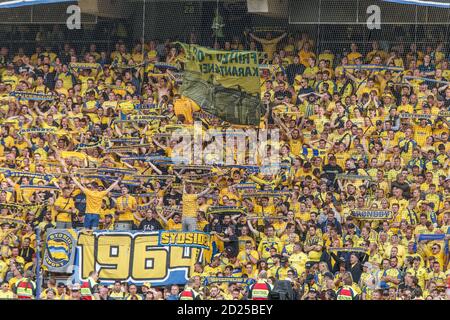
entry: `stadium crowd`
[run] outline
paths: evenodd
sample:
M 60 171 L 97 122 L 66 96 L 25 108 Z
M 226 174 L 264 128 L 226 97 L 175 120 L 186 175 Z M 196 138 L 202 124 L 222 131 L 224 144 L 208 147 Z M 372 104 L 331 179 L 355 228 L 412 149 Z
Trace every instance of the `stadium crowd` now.
M 211 233 L 217 248 L 211 260 L 196 264 L 191 278 L 186 285 L 155 288 L 149 282 L 141 286 L 118 282 L 107 287 L 98 282 L 98 275 L 93 271 L 87 285 L 66 285 L 47 272 L 41 299 L 120 299 L 133 300 L 224 299 L 235 300 L 265 298 L 278 280 L 289 280 L 294 291 L 288 298 L 300 300 L 450 300 L 450 275 L 448 246 L 450 217 L 449 140 L 450 73 L 448 56 L 441 44 L 419 48 L 412 44 L 410 48 L 393 47 L 386 51 L 373 41 L 370 50 L 360 51 L 354 43 L 340 60 L 329 49 L 316 54 L 314 41 L 307 35 L 258 35 L 247 33 L 212 47 L 227 50 L 260 50 L 266 54 L 261 64 L 261 97 L 265 110 L 260 127 L 281 129 L 279 145 L 270 147 L 280 152 L 283 167 L 275 173 L 254 172 L 242 167 L 196 166 L 177 166 L 161 159 L 170 158 L 176 143 L 169 134 L 173 129 L 192 126 L 197 118 L 207 128 L 222 129 L 235 126 L 203 113 L 197 103 L 179 94 L 181 71 L 185 60 L 182 50 L 169 42 L 162 45 L 152 41 L 129 48 L 119 41 L 113 52 L 98 51 L 94 43 L 84 53 L 67 43 L 61 52 L 54 52 L 50 46 L 37 46 L 35 52 L 0 50 L 0 139 L 1 299 L 36 298 L 36 246 L 35 227 L 39 227 L 43 237 L 49 228 L 156 231 L 161 230 L 199 230 Z M 213 276 L 255 279 L 254 285 L 233 281 L 205 284 L 204 278 Z M 352 213 L 368 209 L 392 212 L 386 219 L 361 218 Z M 9 93 L 16 91 L 52 95 L 55 99 L 48 101 L 27 100 Z M 269 196 L 254 197 L 238 185 L 266 191 Z M 131 121 L 133 115 L 156 115 L 146 122 Z M 213 214 L 209 208 L 236 208 L 235 212 Z M 111 177 L 99 176 L 100 168 L 113 168 Z M 158 154 L 154 161 L 137 157 Z M 139 175 L 153 176 L 139 179 Z

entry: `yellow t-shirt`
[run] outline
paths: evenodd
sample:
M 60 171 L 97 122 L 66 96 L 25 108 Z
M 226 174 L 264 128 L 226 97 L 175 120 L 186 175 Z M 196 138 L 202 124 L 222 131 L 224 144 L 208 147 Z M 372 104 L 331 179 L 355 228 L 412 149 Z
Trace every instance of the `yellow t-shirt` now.
M 427 138 L 431 135 L 432 135 L 432 130 L 430 126 L 424 126 L 426 127 L 418 126 L 414 126 L 414 139 L 417 143 L 420 146 L 424 146 Z
M 99 191 L 85 190 L 84 192 L 86 196 L 86 213 L 91 214 L 99 214 L 101 210 L 102 202 L 103 198 L 107 195 L 107 191 Z
M 119 215 L 119 217 L 118 221 L 134 221 L 133 210 L 135 210 L 137 205 L 137 201 L 135 197 L 131 196 L 127 195 L 129 196 L 122 196 L 117 199 L 116 203 L 117 209 L 121 211 L 125 211 L 125 212 Z
M 289 257 L 289 261 L 292 267 L 293 267 L 296 269 L 299 276 L 305 271 L 305 267 L 306 263 L 308 260 L 308 255 L 303 252 L 298 252 L 300 253 L 294 253 Z
M 69 197 L 70 198 L 65 198 L 61 196 L 56 199 L 54 206 L 57 206 L 61 208 L 65 212 L 58 213 L 54 208 L 53 210 L 53 214 L 52 214 L 55 221 L 64 222 L 71 222 L 72 220 L 71 213 L 67 212 L 75 207 L 75 205 L 73 199 Z
M 278 39 L 273 39 L 269 40 L 265 39 L 259 39 L 259 42 L 262 44 L 264 52 L 267 53 L 268 59 L 271 60 L 273 59 L 273 56 L 276 50 L 277 45 L 280 40 Z
M 185 118 L 185 123 L 190 124 L 194 123 L 193 122 L 193 113 L 201 110 L 200 109 L 200 108 L 196 103 L 189 99 L 185 98 L 179 98 L 174 104 L 174 111 L 175 115 L 183 115 Z
M 67 90 L 73 87 L 73 82 L 72 75 L 69 73 L 63 74 L 65 73 L 61 73 L 57 75 L 58 79 L 63 81 L 63 88 L 65 88 Z
M 360 58 L 363 56 L 358 52 L 352 52 L 347 55 L 347 56 L 349 63 L 350 64 L 354 64 L 356 59 Z
M 302 49 L 299 53 L 300 63 L 306 66 L 310 65 L 309 64 L 309 58 L 316 58 L 315 54 L 313 52 L 309 51 L 308 52 Z
M 244 266 L 245 264 L 250 262 L 250 259 L 249 259 L 245 250 L 241 251 L 240 251 L 238 255 L 238 259 L 241 264 L 242 265 Z M 257 260 L 259 259 L 259 255 L 257 251 L 256 250 L 252 250 L 251 249 L 250 254 L 253 258 Z
M 425 288 L 425 281 L 427 280 L 428 276 L 426 269 L 422 267 L 419 267 L 418 270 L 416 270 L 412 268 L 407 269 L 407 272 L 411 273 L 414 276 L 418 278 L 418 284 L 421 288 Z
M 274 247 L 276 248 L 278 253 L 281 253 L 283 248 L 282 242 L 277 236 L 269 238 L 267 237 L 262 238 L 258 247 L 258 252 L 262 258 L 266 259 L 270 257 L 270 248 Z
M 2 82 L 6 85 L 11 85 L 14 90 L 19 81 L 19 78 L 15 75 L 8 76 L 6 73 L 2 76 Z
M 7 264 L 2 260 L 0 260 L 0 278 L 4 279 L 7 271 L 9 270 L 7 269 L 9 269 Z
M 0 292 L 0 299 L 13 299 L 14 296 L 12 291 L 8 290 L 7 292 L 1 291 Z
M 181 231 L 182 229 L 182 224 L 180 223 L 175 223 L 173 219 L 169 219 L 166 226 L 166 229 L 169 230 Z
M 183 207 L 182 213 L 184 218 L 188 217 L 193 218 L 197 216 L 197 211 L 198 207 L 197 202 L 197 195 L 195 194 L 188 194 L 184 193 L 182 197 Z

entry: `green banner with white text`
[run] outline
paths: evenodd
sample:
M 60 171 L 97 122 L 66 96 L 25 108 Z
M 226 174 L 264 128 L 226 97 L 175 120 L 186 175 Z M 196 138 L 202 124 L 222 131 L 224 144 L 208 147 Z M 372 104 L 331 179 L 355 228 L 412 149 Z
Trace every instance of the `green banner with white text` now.
M 260 82 L 258 58 L 258 53 L 253 51 L 228 51 L 214 50 L 199 46 L 179 43 L 182 47 L 186 58 L 183 79 L 183 84 L 180 90 L 181 94 L 188 97 L 197 103 L 204 111 L 212 114 L 223 120 L 233 124 L 258 126 L 260 121 L 261 113 L 260 90 Z

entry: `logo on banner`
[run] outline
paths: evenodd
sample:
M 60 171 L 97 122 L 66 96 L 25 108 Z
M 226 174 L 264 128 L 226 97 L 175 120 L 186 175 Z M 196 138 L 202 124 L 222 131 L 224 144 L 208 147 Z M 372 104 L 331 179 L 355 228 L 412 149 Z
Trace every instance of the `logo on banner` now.
M 47 266 L 54 268 L 66 268 L 70 262 L 73 248 L 74 244 L 72 237 L 64 232 L 56 232 L 49 235 L 47 239 L 47 250 L 44 259 Z

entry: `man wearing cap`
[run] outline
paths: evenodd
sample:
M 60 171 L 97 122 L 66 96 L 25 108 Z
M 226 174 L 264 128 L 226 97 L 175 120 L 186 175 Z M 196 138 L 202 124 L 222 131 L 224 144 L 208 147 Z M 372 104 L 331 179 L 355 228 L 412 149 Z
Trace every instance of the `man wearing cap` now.
M 282 257 L 281 255 L 276 253 L 275 249 L 270 251 L 275 252 L 268 260 L 268 262 L 267 260 L 269 268 L 268 271 L 268 276 L 271 277 L 276 277 L 276 273 L 278 269 L 280 266 L 280 260 Z
M 81 287 L 79 283 L 76 283 L 72 285 L 70 289 L 70 296 L 69 300 L 83 300 L 82 298 L 81 291 Z
M 151 283 L 149 282 L 144 282 L 141 287 L 142 294 L 144 297 L 151 288 Z
M 305 279 L 300 292 L 304 293 L 303 294 L 302 300 L 303 300 L 307 297 L 308 297 L 309 292 L 313 293 L 317 293 L 318 289 L 319 291 L 319 287 L 316 281 L 316 275 L 314 274 L 314 270 L 310 269 L 307 265 L 307 272 L 310 272 L 306 274 L 304 279 Z
M 63 282 L 59 282 L 56 287 L 56 296 L 59 297 L 60 300 L 69 300 L 70 297 L 66 294 L 66 286 Z
M 393 107 L 395 108 L 395 100 L 394 96 L 390 93 L 386 93 L 384 94 L 383 94 L 381 98 L 382 98 L 383 107 L 387 110 Z
M 220 253 L 218 253 L 214 255 L 210 264 L 206 265 L 204 268 L 203 273 L 208 276 L 215 276 L 217 273 L 222 271 L 222 269 L 220 266 Z
M 304 300 L 319 300 L 318 293 L 319 293 L 317 289 L 315 288 L 310 288 L 307 292 L 303 299 Z
M 101 225 L 101 229 L 104 230 L 114 230 L 115 225 L 114 222 L 113 215 L 109 213 L 107 214 L 105 214 L 103 221 Z
M 371 292 L 371 289 L 373 289 L 375 284 L 375 280 L 373 275 L 372 274 L 372 264 L 369 262 L 365 262 L 362 267 L 362 272 L 360 278 L 359 284 L 360 288 L 362 288 L 365 293 L 365 294 L 370 296 Z M 368 286 L 369 288 L 370 289 L 366 290 L 365 290 Z
M 290 271 L 294 272 L 295 277 L 297 274 L 297 270 L 296 270 L 291 266 L 287 257 L 281 256 L 280 261 L 280 266 L 276 269 L 275 274 L 275 278 L 278 280 L 286 280 L 288 272 Z
M 14 294 L 10 289 L 8 282 L 7 283 L 6 281 L 1 283 L 0 292 L 0 300 L 13 299 L 14 299 Z
M 329 182 L 330 180 L 330 184 L 333 184 L 336 190 L 338 186 L 336 178 L 335 180 L 336 174 L 338 174 L 343 173 L 343 169 L 337 164 L 336 158 L 333 154 L 328 157 L 328 164 L 324 165 L 322 169 L 325 174 Z

